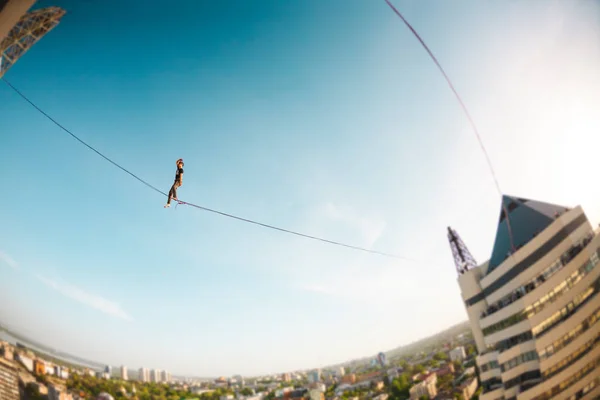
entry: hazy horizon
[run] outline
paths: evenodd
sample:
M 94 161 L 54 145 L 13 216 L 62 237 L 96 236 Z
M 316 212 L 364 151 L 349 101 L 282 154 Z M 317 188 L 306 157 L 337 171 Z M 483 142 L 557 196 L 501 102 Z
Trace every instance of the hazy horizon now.
M 110 364 L 103 363 L 97 360 L 84 360 L 75 354 L 68 354 L 61 349 L 49 349 L 44 343 L 40 343 L 32 338 L 26 337 L 18 332 L 10 331 L 10 328 L 2 325 L 2 321 L 0 321 L 0 339 L 16 345 L 17 342 L 27 346 L 32 346 L 32 348 L 42 353 L 49 353 L 48 355 L 61 359 L 72 364 L 90 368 L 95 364 L 97 368 L 102 368 Z M 385 353 L 389 353 L 412 346 L 463 324 L 468 324 L 468 320 L 465 320 L 433 334 L 429 336 L 418 339 L 415 341 L 399 345 L 394 348 L 382 351 Z M 319 369 L 325 369 L 354 362 L 367 360 L 377 355 L 365 355 L 326 365 L 313 367 Z M 258 375 L 244 376 L 250 378 L 258 376 L 268 376 L 296 371 L 303 371 L 313 369 L 294 369 L 286 371 L 280 371 Z M 188 378 L 209 379 L 216 378 L 222 375 L 204 376 L 196 376 L 188 374 L 186 375 L 172 375 L 175 376 Z M 126 366 L 129 371 L 137 371 L 144 366 L 137 367 Z M 55 352 L 60 352 L 63 357 L 51 353 L 52 350 Z M 114 368 L 125 364 L 109 365 Z M 21 336 L 23 340 L 19 342 L 19 340 L 15 335 Z M 77 364 L 83 361 L 87 362 L 87 364 Z M 77 357 L 77 359 L 71 357 Z

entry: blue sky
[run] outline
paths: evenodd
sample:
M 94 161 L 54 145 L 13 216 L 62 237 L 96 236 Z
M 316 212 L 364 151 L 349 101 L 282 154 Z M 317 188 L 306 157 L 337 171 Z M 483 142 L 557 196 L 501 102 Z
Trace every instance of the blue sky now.
M 61 24 L 15 64 L 5 77 L 56 119 L 104 153 L 166 192 L 173 180 L 177 157 L 186 160 L 182 199 L 271 224 L 421 260 L 415 264 L 313 242 L 181 206 L 164 210 L 164 199 L 103 160 L 60 131 L 3 85 L 0 89 L 0 183 L 4 188 L 0 201 L 0 319 L 40 341 L 87 358 L 118 365 L 167 369 L 176 374 L 211 375 L 260 374 L 320 366 L 368 355 L 418 339 L 466 319 L 445 234 L 447 224 L 457 228 L 478 260 L 489 258 L 500 202 L 476 141 L 458 105 L 431 60 L 384 1 L 179 1 L 174 8 L 163 2 L 87 2 L 43 0 L 37 6 L 59 5 L 68 11 Z M 600 121 L 600 5 L 585 1 L 564 2 L 394 1 L 426 41 L 449 73 L 479 126 L 505 193 L 572 206 L 581 204 L 594 224 L 600 220 L 600 194 L 596 182 Z

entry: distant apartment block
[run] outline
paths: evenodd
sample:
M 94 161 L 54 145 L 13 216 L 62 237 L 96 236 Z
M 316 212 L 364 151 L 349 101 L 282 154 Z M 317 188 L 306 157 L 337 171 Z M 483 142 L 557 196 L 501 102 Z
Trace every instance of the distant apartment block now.
M 422 381 L 411 387 L 409 391 L 411 400 L 417 400 L 424 396 L 425 396 L 431 399 L 435 398 L 437 395 L 437 376 L 435 373 L 431 373 Z
M 0 358 L 0 399 L 5 400 L 19 400 L 20 397 L 17 368 L 12 361 Z
M 14 358 L 14 348 L 7 342 L 0 341 L 0 357 L 3 357 L 4 359 L 12 361 Z
M 461 394 L 464 400 L 468 400 L 472 398 L 478 388 L 478 382 L 476 378 L 471 378 L 462 384 L 459 388 Z
M 126 366 L 121 366 L 120 369 L 120 379 L 127 381 L 128 379 L 128 371 Z
M 575 399 L 590 400 L 600 398 L 600 297 L 600 236 L 590 223 L 581 207 L 570 208 L 511 196 L 503 196 L 495 240 L 490 259 L 481 264 L 476 263 L 457 233 L 449 228 L 448 235 L 458 273 L 458 281 L 478 353 L 476 361 L 479 369 L 482 389 L 481 400 L 513 399 L 524 400 Z
M 140 368 L 138 372 L 138 380 L 142 382 L 150 382 L 150 370 L 146 368 Z
M 309 383 L 319 382 L 321 379 L 321 371 L 318 369 L 314 370 L 313 370 L 308 373 L 308 379 Z
M 459 346 L 450 351 L 449 354 L 451 361 L 455 362 L 456 361 L 460 362 L 464 361 L 466 357 L 466 353 L 464 348 L 463 346 Z
M 159 370 L 153 369 L 151 375 L 151 382 L 159 383 L 161 380 L 161 371 Z

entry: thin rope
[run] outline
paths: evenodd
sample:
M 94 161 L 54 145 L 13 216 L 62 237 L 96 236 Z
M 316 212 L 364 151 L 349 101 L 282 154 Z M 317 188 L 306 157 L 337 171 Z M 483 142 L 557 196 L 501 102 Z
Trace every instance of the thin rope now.
M 412 32 L 428 53 L 444 77 L 450 88 L 456 97 L 464 112 L 476 136 L 482 151 L 484 153 L 487 163 L 492 175 L 496 187 L 501 196 L 502 192 L 490 159 L 477 128 L 469 112 L 462 99 L 455 88 L 450 79 L 438 61 L 429 48 L 417 32 L 389 0 L 385 0 L 386 2 Z
M 418 33 L 412 26 L 389 0 L 385 0 L 389 6 L 411 31 L 427 52 L 442 74 L 463 110 L 474 132 L 480 147 L 484 155 L 496 188 L 502 199 L 503 194 L 492 163 L 476 125 L 461 97 L 455 88 L 452 82 L 439 62 L 427 45 Z M 510 241 L 513 253 L 515 250 L 512 231 L 508 211 L 503 201 L 502 206 L 505 214 Z
M 240 221 L 270 229 L 330 244 L 370 253 L 417 263 L 418 261 L 408 257 L 400 256 L 361 247 L 355 246 L 302 233 L 241 217 L 188 202 L 177 200 L 178 204 L 183 204 L 205 211 Z M 8 81 L 4 78 L 1 79 L 16 93 L 39 112 L 61 129 L 82 144 L 113 165 L 131 176 L 151 189 L 161 194 L 166 197 L 169 195 L 125 168 L 88 144 L 73 133 L 45 112 Z

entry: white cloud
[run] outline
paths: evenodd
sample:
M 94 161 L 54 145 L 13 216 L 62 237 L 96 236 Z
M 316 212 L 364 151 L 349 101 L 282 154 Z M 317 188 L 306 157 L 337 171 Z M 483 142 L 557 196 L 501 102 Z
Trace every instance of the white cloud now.
M 129 321 L 132 320 L 131 316 L 124 311 L 118 303 L 93 294 L 89 293 L 82 289 L 65 283 L 60 283 L 54 280 L 38 275 L 35 276 L 47 286 L 55 290 L 64 296 L 70 298 L 90 307 L 100 311 L 113 317 Z
M 360 215 L 356 210 L 348 206 L 340 206 L 329 202 L 323 206 L 322 211 L 326 217 L 332 220 L 344 222 L 354 228 L 359 230 L 367 248 L 371 248 L 381 236 L 385 230 L 387 223 L 382 219 L 378 217 Z
M 0 252 L 0 262 L 6 264 L 10 267 L 14 269 L 19 269 L 19 264 L 11 257 L 7 254 L 1 251 Z

